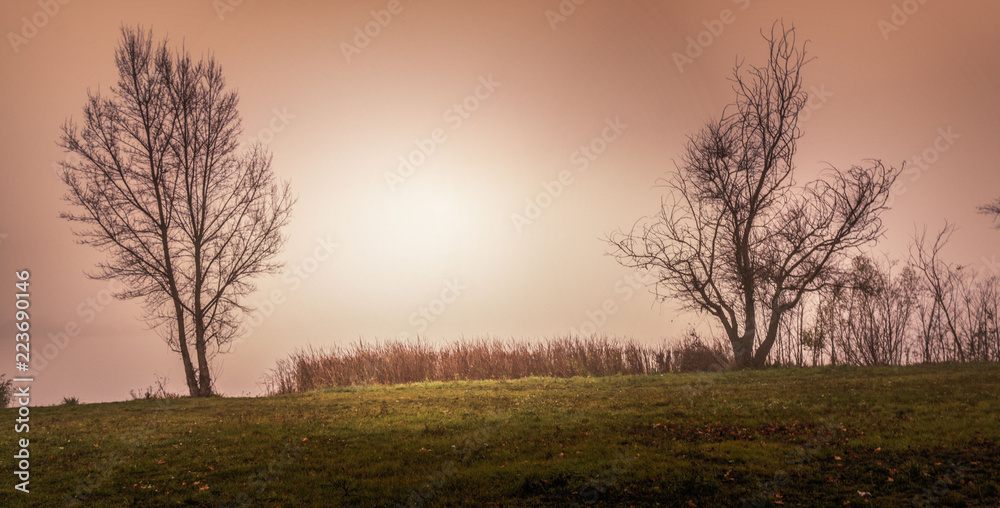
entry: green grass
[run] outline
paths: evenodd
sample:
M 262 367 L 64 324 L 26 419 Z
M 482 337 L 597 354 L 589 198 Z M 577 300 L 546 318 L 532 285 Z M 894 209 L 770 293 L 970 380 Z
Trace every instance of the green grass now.
M 971 364 L 878 368 L 822 368 L 565 379 L 529 378 L 512 381 L 438 382 L 391 386 L 337 388 L 276 397 L 150 400 L 37 408 L 31 411 L 31 495 L 14 492 L 10 475 L 12 446 L 4 446 L 3 469 L 7 472 L 0 505 L 53 506 L 77 499 L 84 505 L 117 506 L 183 505 L 282 506 L 360 505 L 367 506 L 554 506 L 578 505 L 701 506 L 830 505 L 909 506 L 915 497 L 934 505 L 995 506 L 1000 498 L 1000 364 Z M 5 409 L 2 418 L 13 424 L 15 410 Z

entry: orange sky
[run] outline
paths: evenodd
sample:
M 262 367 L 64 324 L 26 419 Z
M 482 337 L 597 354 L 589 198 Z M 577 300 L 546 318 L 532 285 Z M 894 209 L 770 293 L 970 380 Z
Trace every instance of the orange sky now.
M 261 280 L 250 334 L 220 364 L 216 388 L 229 395 L 256 394 L 261 375 L 295 348 L 421 334 L 436 340 L 485 335 L 534 338 L 590 329 L 649 342 L 675 337 L 699 315 L 677 315 L 671 304 L 661 305 L 606 254 L 602 236 L 658 209 L 657 179 L 673 168 L 686 137 L 733 99 L 726 78 L 737 54 L 759 63 L 763 47 L 758 31 L 778 18 L 793 22 L 817 59 L 806 68 L 805 84 L 814 95 L 798 156 L 800 182 L 828 162 L 841 166 L 874 156 L 896 166 L 908 159 L 912 169 L 900 178 L 894 209 L 884 216 L 890 232 L 878 249 L 902 258 L 914 225 L 939 227 L 945 217 L 961 226 L 947 252 L 951 260 L 995 271 L 1000 235 L 974 207 L 1000 196 L 996 135 L 1000 130 L 1000 5 L 987 1 L 954 2 L 878 1 L 830 2 L 718 0 L 702 2 L 523 1 L 485 2 L 438 1 L 266 2 L 215 1 L 65 3 L 50 15 L 36 2 L 10 2 L 0 16 L 8 46 L 0 49 L 0 150 L 0 270 L 9 282 L 1 325 L 12 334 L 14 270 L 31 269 L 36 403 L 54 403 L 68 395 L 88 402 L 121 399 L 165 374 L 176 391 L 184 391 L 179 359 L 140 320 L 137 302 L 106 301 L 108 284 L 84 278 L 101 254 L 75 243 L 69 224 L 58 218 L 63 190 L 52 168 L 64 156 L 55 143 L 63 120 L 80 114 L 88 88 L 106 90 L 116 79 L 112 58 L 120 24 L 144 24 L 198 55 L 213 52 L 230 84 L 239 90 L 245 135 L 268 143 L 278 177 L 289 179 L 299 197 L 282 257 L 290 264 L 287 274 Z M 13 375 L 13 336 L 0 368 Z M 528 199 L 539 205 L 539 215 L 529 214 Z M 68 324 L 75 334 L 60 338 Z

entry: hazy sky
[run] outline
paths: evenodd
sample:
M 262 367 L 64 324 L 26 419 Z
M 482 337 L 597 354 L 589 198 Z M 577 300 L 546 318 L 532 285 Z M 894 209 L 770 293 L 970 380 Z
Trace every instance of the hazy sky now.
M 653 185 L 672 168 L 686 138 L 733 99 L 727 79 L 737 55 L 759 64 L 764 48 L 759 32 L 780 17 L 794 24 L 816 59 L 806 67 L 805 83 L 812 96 L 798 155 L 798 181 L 807 180 L 827 162 L 843 167 L 869 157 L 912 168 L 899 179 L 894 207 L 885 217 L 889 235 L 876 249 L 903 258 L 913 227 L 940 227 L 945 218 L 960 225 L 946 256 L 957 262 L 995 271 L 1000 235 L 974 207 L 1000 196 L 997 135 L 1000 130 L 1000 5 L 990 1 L 747 1 L 657 2 L 561 0 L 484 2 L 434 1 L 266 2 L 262 1 L 52 2 L 48 14 L 37 2 L 7 2 L 0 17 L 8 45 L 0 50 L 0 210 L 0 271 L 8 282 L 1 322 L 9 337 L 0 372 L 13 374 L 14 270 L 31 269 L 35 403 L 54 403 L 69 395 L 88 402 L 127 398 L 129 390 L 153 384 L 155 374 L 169 376 L 172 390 L 184 392 L 181 362 L 142 321 L 137 302 L 107 301 L 109 284 L 84 277 L 102 257 L 92 248 L 75 244 L 70 225 L 57 217 L 67 207 L 54 165 L 65 156 L 56 145 L 61 123 L 80 114 L 88 89 L 105 91 L 117 80 L 112 58 L 122 24 L 141 24 L 198 55 L 213 53 L 231 86 L 239 90 L 245 135 L 268 144 L 278 177 L 290 180 L 298 198 L 283 256 L 289 272 L 261 280 L 251 332 L 221 363 L 216 387 L 226 395 L 257 394 L 261 375 L 295 348 L 421 334 L 435 340 L 492 335 L 527 339 L 563 335 L 575 327 L 652 342 L 674 338 L 699 315 L 677 315 L 671 304 L 661 305 L 607 254 L 604 235 L 658 209 L 661 190 Z

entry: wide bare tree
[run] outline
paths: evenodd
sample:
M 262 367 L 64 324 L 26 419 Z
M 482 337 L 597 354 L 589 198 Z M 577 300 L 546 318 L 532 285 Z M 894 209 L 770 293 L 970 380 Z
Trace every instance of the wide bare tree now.
M 259 145 L 241 149 L 238 138 L 242 131 L 237 94 L 226 87 L 220 66 L 210 57 L 195 62 L 185 50 L 170 50 L 166 40 L 154 46 L 151 30 L 124 27 L 115 54 L 119 82 L 105 94 L 89 92 L 81 123 L 66 121 L 59 145 L 76 156 L 62 164 L 61 178 L 69 189 L 65 199 L 77 208 L 61 216 L 83 226 L 75 230 L 81 243 L 92 245 L 109 256 L 90 277 L 121 280 L 127 288 L 114 296 L 124 299 L 142 298 L 149 322 L 181 357 L 191 397 L 213 395 L 212 358 L 235 338 L 241 313 L 247 310 L 239 301 L 255 288 L 252 281 L 256 276 L 276 272 L 281 266 L 273 260 L 286 240 L 280 230 L 288 223 L 293 200 L 288 183 L 275 180 L 269 153 Z
M 890 188 L 900 171 L 873 159 L 844 171 L 829 166 L 817 180 L 798 186 L 794 180 L 794 157 L 801 132 L 797 121 L 808 97 L 802 86 L 802 68 L 807 62 L 806 43 L 796 44 L 795 29 L 775 22 L 769 34 L 762 33 L 769 49 L 767 62 L 762 66 L 735 65 L 732 80 L 736 99 L 717 120 L 712 120 L 688 141 L 685 154 L 673 177 L 663 182 L 668 192 L 657 215 L 639 220 L 628 232 L 618 231 L 608 236 L 615 256 L 625 266 L 654 270 L 659 275 L 653 286 L 657 297 L 678 299 L 687 308 L 710 313 L 722 325 L 732 347 L 736 367 L 763 367 L 779 330 L 782 315 L 800 303 L 804 295 L 829 285 L 856 248 L 876 240 L 884 233 L 880 215 L 885 210 Z

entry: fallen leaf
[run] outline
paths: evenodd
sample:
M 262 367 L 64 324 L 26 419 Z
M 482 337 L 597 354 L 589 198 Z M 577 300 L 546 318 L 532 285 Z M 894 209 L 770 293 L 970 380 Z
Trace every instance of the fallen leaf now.
M 166 463 L 165 459 L 160 459 L 157 463 L 161 465 Z

